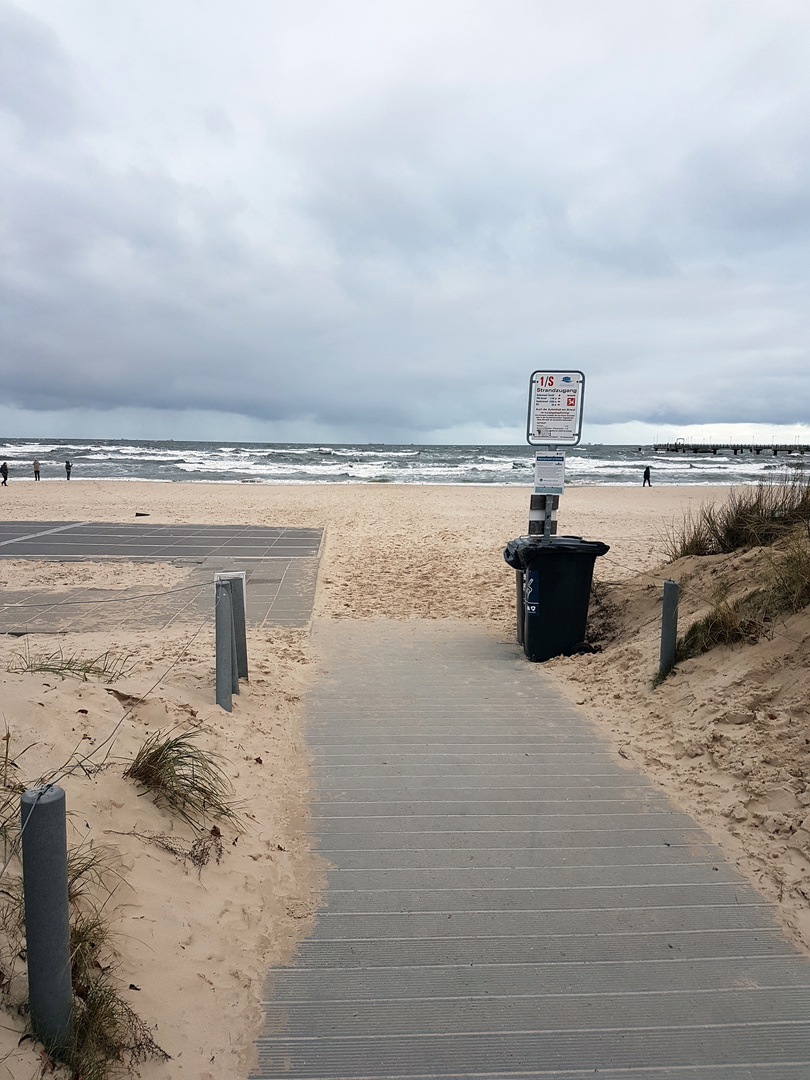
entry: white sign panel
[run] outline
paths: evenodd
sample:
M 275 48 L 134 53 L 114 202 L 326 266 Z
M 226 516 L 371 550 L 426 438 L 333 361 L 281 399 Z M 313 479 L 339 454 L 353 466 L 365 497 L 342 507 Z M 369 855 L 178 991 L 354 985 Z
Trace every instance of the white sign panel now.
M 562 495 L 564 491 L 565 459 L 565 452 L 537 452 L 535 459 L 535 469 L 534 494 Z
M 585 375 L 579 371 L 536 371 L 531 375 L 527 432 L 527 442 L 536 445 L 575 445 L 579 443 L 581 435 Z

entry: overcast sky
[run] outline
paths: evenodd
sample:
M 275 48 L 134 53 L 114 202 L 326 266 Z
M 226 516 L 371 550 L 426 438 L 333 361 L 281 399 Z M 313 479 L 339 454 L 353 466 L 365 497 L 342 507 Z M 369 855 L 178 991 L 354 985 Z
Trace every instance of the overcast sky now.
M 693 433 L 735 423 L 738 435 L 809 436 L 810 390 L 810 7 L 806 0 L 23 0 L 0 2 L 0 379 L 0 435 L 406 442 L 522 441 L 530 372 L 577 367 L 586 373 L 586 439 L 621 442 Z

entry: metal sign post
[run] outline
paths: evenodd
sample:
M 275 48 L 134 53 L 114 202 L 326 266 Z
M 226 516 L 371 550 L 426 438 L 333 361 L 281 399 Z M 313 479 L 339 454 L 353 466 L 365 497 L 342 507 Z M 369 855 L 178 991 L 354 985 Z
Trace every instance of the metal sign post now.
M 556 511 L 559 505 L 559 498 L 564 492 L 564 482 L 565 454 L 552 448 L 546 451 L 538 451 L 535 456 L 534 492 L 531 498 L 529 518 L 529 535 L 542 535 L 546 540 L 557 531 Z
M 530 445 L 544 447 L 535 454 L 534 492 L 531 497 L 529 519 L 529 535 L 543 536 L 543 543 L 548 543 L 557 530 L 556 514 L 560 496 L 564 493 L 565 456 L 564 447 L 577 445 L 581 438 L 585 377 L 581 371 L 553 371 L 533 371 L 530 381 L 527 426 L 527 440 Z

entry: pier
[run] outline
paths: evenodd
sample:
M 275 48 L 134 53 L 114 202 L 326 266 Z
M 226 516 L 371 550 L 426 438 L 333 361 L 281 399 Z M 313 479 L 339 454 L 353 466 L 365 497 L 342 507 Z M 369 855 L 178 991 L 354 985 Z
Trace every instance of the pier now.
M 716 454 L 720 451 L 731 451 L 734 456 L 748 452 L 759 455 L 763 452 L 770 452 L 775 456 L 780 453 L 791 454 L 796 453 L 802 455 L 810 452 L 810 444 L 744 443 L 732 443 L 720 441 L 714 442 L 686 442 L 681 439 L 674 442 L 653 444 L 653 451 L 671 453 Z

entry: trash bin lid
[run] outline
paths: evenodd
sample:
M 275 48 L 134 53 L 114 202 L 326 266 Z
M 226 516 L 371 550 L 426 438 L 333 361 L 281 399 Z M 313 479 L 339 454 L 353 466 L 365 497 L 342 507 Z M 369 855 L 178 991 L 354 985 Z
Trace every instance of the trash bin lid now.
M 554 536 L 546 540 L 538 536 L 523 536 L 510 541 L 504 551 L 504 559 L 511 566 L 517 569 L 525 569 L 531 561 L 539 557 L 561 553 L 589 555 L 595 558 L 606 554 L 610 549 L 609 545 L 599 541 L 587 541 L 580 537 L 568 536 Z

